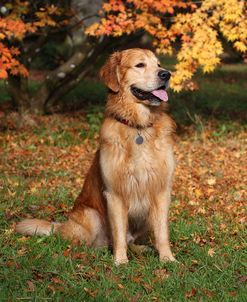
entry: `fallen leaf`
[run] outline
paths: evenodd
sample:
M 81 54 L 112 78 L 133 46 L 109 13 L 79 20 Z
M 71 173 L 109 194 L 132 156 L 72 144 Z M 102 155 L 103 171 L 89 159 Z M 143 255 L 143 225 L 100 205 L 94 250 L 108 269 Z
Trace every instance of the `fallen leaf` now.
M 196 189 L 195 192 L 196 197 L 198 198 L 202 196 L 203 194 L 201 190 L 200 189 Z
M 213 257 L 213 256 L 215 253 L 214 249 L 212 248 L 211 247 L 208 251 L 208 255 L 211 257 Z
M 58 284 L 63 284 L 63 282 L 60 278 L 56 277 L 52 277 L 51 280 L 53 283 Z
M 165 269 L 157 269 L 152 272 L 156 277 L 155 280 L 157 279 L 161 281 L 168 278 L 170 274 L 169 273 L 167 270 L 168 269 L 163 268 Z
M 185 294 L 186 299 L 187 298 L 191 298 L 191 297 L 195 296 L 196 292 L 197 291 L 193 288 L 192 287 L 191 291 L 190 291 L 186 293 Z
M 146 282 L 142 283 L 142 284 L 147 293 L 149 293 L 153 291 L 153 287 L 149 284 Z
M 207 297 L 213 297 L 215 295 L 214 292 L 207 289 L 205 289 L 204 292 Z
M 48 285 L 48 289 L 54 293 L 56 291 L 54 286 L 50 284 Z
M 27 282 L 28 287 L 28 291 L 34 291 L 35 290 L 35 286 L 33 282 L 29 280 Z
M 95 297 L 97 295 L 98 291 L 99 290 L 92 291 L 94 290 L 87 289 L 89 288 L 84 287 L 84 291 L 89 295 L 92 297 Z
M 24 236 L 23 236 L 19 238 L 18 239 L 19 242 L 24 242 L 28 240 L 28 237 Z
M 247 281 L 247 275 L 243 275 L 245 276 L 241 276 L 239 279 L 239 282 L 244 283 L 246 283 Z
M 125 287 L 123 285 L 119 283 L 117 286 L 119 287 L 117 288 L 123 289 Z
M 207 178 L 207 183 L 210 185 L 214 185 L 216 182 L 216 178 L 212 177 L 208 179 Z
M 74 259 L 83 259 L 87 258 L 87 253 L 85 252 L 74 252 L 73 254 L 72 252 L 71 258 Z

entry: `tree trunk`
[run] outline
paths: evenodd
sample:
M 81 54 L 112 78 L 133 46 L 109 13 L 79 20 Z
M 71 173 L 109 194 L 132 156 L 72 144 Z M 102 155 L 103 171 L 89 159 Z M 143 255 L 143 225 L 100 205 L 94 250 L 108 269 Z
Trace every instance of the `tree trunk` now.
M 28 82 L 27 78 L 25 78 L 17 76 L 10 76 L 8 80 L 8 84 L 7 86 L 9 93 L 12 98 L 13 101 L 18 108 L 18 111 L 20 115 L 28 114 L 29 113 L 31 108 L 30 105 L 30 100 L 28 88 Z
M 11 113 L 9 116 L 11 119 L 12 124 L 17 128 L 26 127 L 30 127 L 37 126 L 37 124 L 30 113 L 31 113 L 31 106 L 29 93 L 28 86 L 28 79 L 26 78 L 14 76 L 10 76 L 7 83 L 7 87 L 8 91 L 11 96 L 13 101 L 17 107 L 18 109 L 18 114 L 12 115 Z
M 76 87 L 81 80 L 86 77 L 89 72 L 95 68 L 95 64 L 98 59 L 108 48 L 111 44 L 109 43 L 108 39 L 104 39 L 101 43 L 99 41 L 96 47 L 92 48 L 88 48 L 87 51 L 82 53 L 81 50 L 77 52 L 71 61 L 58 68 L 52 75 L 53 81 L 47 81 L 44 86 L 51 88 L 49 96 L 45 104 L 45 109 L 49 112 L 51 107 L 63 96 L 71 90 Z M 71 70 L 71 65 L 75 66 L 79 60 L 78 65 L 72 69 L 73 71 L 67 71 L 67 66 Z M 59 74 L 63 73 L 64 78 L 59 78 Z M 44 87 L 40 89 L 44 89 Z
M 79 82 L 78 78 L 81 79 L 85 74 L 84 68 L 86 68 L 86 59 L 89 55 L 92 50 L 92 45 L 88 45 L 83 47 L 83 51 L 78 49 L 67 62 L 60 66 L 55 70 L 49 73 L 39 89 L 31 98 L 31 109 L 34 114 L 42 114 L 46 112 L 47 106 L 51 107 L 57 99 L 63 95 L 69 91 L 67 90 L 74 88 Z
M 76 18 L 72 19 L 72 31 L 69 33 L 72 38 L 72 48 L 74 49 L 74 53 L 69 60 L 55 70 L 50 72 L 46 77 L 39 90 L 31 98 L 31 111 L 35 114 L 43 114 L 48 111 L 57 100 L 75 87 L 78 83 L 88 72 L 93 67 L 92 63 L 96 60 L 98 55 L 103 51 L 102 41 L 98 41 L 97 45 L 93 45 L 83 32 L 83 26 L 85 27 L 95 22 L 98 18 L 97 14 L 102 4 L 102 0 L 81 0 L 73 1 L 70 2 L 72 8 L 76 13 Z M 83 21 L 78 23 L 78 18 Z M 77 26 L 73 29 L 73 25 Z M 78 27 L 79 23 L 81 27 Z
M 28 87 L 28 79 L 22 77 L 10 76 L 8 83 L 8 89 L 13 101 L 17 107 L 20 115 L 23 115 L 31 113 L 37 115 L 44 115 L 53 105 L 59 98 L 66 94 L 78 84 L 94 66 L 94 63 L 106 48 L 106 39 L 103 42 L 99 43 L 94 47 L 88 42 L 81 46 L 81 49 L 76 50 L 70 59 L 55 70 L 49 73 L 39 89 L 32 95 L 30 93 Z

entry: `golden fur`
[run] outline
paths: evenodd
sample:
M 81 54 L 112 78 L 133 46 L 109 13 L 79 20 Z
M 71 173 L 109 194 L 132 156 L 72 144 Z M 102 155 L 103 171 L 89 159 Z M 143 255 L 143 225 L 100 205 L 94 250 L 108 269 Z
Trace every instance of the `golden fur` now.
M 47 235 L 53 232 L 60 233 L 62 237 L 71 239 L 75 243 L 85 243 L 91 246 L 113 245 L 114 260 L 116 264 L 127 263 L 127 242 L 133 242 L 150 230 L 153 235 L 155 244 L 161 260 L 175 260 L 170 250 L 168 230 L 168 216 L 174 163 L 172 146 L 173 142 L 172 136 L 175 126 L 174 122 L 165 112 L 165 102 L 161 102 L 160 106 L 149 106 L 148 101 L 140 101 L 130 92 L 130 87 L 134 84 L 137 88 L 152 90 L 157 89 L 158 82 L 157 73 L 160 69 L 158 60 L 151 51 L 140 49 L 131 49 L 114 53 L 102 68 L 99 75 L 110 90 L 107 101 L 105 115 L 100 134 L 100 146 L 95 156 L 91 167 L 86 177 L 83 188 L 74 205 L 67 222 L 58 224 L 35 219 L 29 219 L 18 223 L 16 227 L 17 232 L 31 235 L 36 234 Z M 144 143 L 140 145 L 136 144 L 137 127 L 144 138 Z M 140 62 L 144 62 L 145 67 L 141 68 L 134 67 Z M 121 122 L 117 118 L 128 120 L 128 125 Z

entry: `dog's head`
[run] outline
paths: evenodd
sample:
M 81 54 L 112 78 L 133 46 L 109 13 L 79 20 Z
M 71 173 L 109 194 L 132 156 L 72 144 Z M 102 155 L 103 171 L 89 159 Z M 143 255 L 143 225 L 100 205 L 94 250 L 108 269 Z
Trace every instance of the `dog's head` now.
M 145 49 L 130 49 L 112 54 L 100 71 L 100 76 L 102 80 L 110 90 L 116 93 L 120 93 L 129 94 L 134 97 L 135 101 L 143 103 L 150 106 L 159 106 L 164 101 L 168 101 L 168 96 L 166 91 L 169 86 L 169 80 L 171 76 L 170 72 L 162 68 L 159 61 L 152 51 Z

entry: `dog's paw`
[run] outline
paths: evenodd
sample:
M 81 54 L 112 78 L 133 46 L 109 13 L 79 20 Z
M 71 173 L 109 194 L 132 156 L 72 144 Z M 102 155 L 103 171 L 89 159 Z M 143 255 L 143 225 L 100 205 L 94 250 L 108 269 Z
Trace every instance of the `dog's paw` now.
M 123 264 L 127 264 L 128 262 L 128 258 L 115 258 L 114 261 L 115 265 L 118 266 Z
M 152 250 L 153 249 L 148 246 L 144 245 L 139 245 L 131 243 L 130 245 L 129 243 L 129 247 L 132 252 L 138 255 L 142 255 L 144 253 L 151 252 Z
M 165 262 L 177 262 L 178 264 L 178 262 L 172 254 L 167 254 L 169 255 L 160 255 L 160 261 Z

